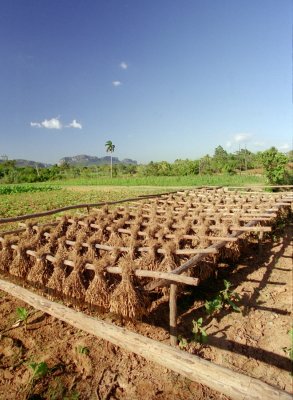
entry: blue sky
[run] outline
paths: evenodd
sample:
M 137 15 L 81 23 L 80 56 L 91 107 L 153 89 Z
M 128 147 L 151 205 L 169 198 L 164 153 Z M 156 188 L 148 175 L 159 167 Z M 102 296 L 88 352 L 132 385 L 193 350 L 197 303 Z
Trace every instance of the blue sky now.
M 11 159 L 21 158 L 54 163 L 64 156 L 83 154 L 106 156 L 104 143 L 111 139 L 116 146 L 115 155 L 120 158 L 132 158 L 142 162 L 163 160 L 172 161 L 178 158 L 198 158 L 213 151 L 218 144 L 233 152 L 244 146 L 253 151 L 264 150 L 274 145 L 284 152 L 292 149 L 292 0 L 52 0 L 0 0 L 0 155 L 5 154 Z

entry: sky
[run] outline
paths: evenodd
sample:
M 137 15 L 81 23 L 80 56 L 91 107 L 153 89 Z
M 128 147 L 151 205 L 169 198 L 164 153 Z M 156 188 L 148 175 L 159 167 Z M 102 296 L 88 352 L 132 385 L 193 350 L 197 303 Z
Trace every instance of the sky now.
M 101 157 L 106 155 L 105 142 L 111 140 L 115 146 L 114 157 L 134 159 L 141 163 L 164 160 L 172 162 L 176 159 L 195 159 L 212 153 L 219 144 L 231 153 L 242 147 L 254 151 L 262 151 L 274 145 L 282 152 L 292 150 L 292 0 L 56 0 L 0 0 L 0 156 L 7 155 L 9 159 L 19 158 L 56 164 L 61 157 L 83 154 Z

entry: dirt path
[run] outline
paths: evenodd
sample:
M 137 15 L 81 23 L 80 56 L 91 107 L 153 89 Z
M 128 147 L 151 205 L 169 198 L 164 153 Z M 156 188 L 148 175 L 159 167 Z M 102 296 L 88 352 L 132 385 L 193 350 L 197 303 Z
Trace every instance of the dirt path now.
M 16 313 L 17 307 L 29 307 L 12 297 L 0 292 L 0 384 L 0 400 L 17 399 L 71 399 L 104 399 L 153 399 L 188 400 L 227 399 L 226 397 L 139 357 L 75 329 L 39 311 L 29 317 L 27 327 L 23 323 L 13 327 L 17 318 Z M 288 350 L 292 345 L 288 334 L 292 321 L 292 244 L 290 240 L 292 236 L 292 228 L 288 227 L 274 242 L 268 240 L 263 246 L 262 254 L 258 255 L 258 246 L 252 244 L 249 251 L 237 266 L 224 268 L 217 280 L 208 282 L 202 287 L 179 301 L 180 319 L 180 334 L 184 337 L 190 336 L 192 321 L 203 316 L 205 329 L 209 336 L 207 345 L 192 344 L 189 350 L 216 363 L 257 378 L 287 391 L 292 390 L 291 363 L 288 356 Z M 223 278 L 229 279 L 236 291 L 241 297 L 241 314 L 225 310 L 213 318 L 206 315 L 203 308 L 204 297 L 211 296 L 222 288 Z M 168 304 L 162 304 L 159 314 L 151 315 L 148 321 L 127 327 L 159 341 L 168 343 L 167 319 L 168 311 Z M 50 370 L 43 376 L 32 383 L 32 362 L 40 363 L 45 361 Z M 111 322 L 119 323 L 111 314 L 104 318 Z M 152 322 L 154 326 L 145 323 Z

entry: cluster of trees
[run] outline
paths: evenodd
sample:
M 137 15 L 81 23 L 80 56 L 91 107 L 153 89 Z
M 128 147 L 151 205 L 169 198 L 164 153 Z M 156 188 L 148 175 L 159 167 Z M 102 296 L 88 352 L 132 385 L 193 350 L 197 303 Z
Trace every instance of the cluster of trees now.
M 234 174 L 245 172 L 251 170 L 255 170 L 259 169 L 259 173 L 263 170 L 269 182 L 277 184 L 288 180 L 286 167 L 289 161 L 293 162 L 293 156 L 291 151 L 287 156 L 280 152 L 274 147 L 263 152 L 254 153 L 246 149 L 240 149 L 235 153 L 229 153 L 220 146 L 215 149 L 213 156 L 207 155 L 198 160 L 177 160 L 173 163 L 169 163 L 165 161 L 159 162 L 152 162 L 143 166 L 139 166 L 141 175 L 176 176 L 200 174 L 207 175 L 223 173 Z
M 115 164 L 116 165 L 95 165 L 87 167 L 79 166 L 72 166 L 66 163 L 59 166 L 55 165 L 47 168 L 31 167 L 16 167 L 15 161 L 7 160 L 3 160 L 0 164 L 0 182 L 5 183 L 40 182 L 51 180 L 57 180 L 74 178 L 79 177 L 88 178 L 92 177 L 119 176 L 178 176 L 204 174 L 214 174 L 225 173 L 234 174 L 256 169 L 263 168 L 257 172 L 264 171 L 268 181 L 273 184 L 279 184 L 285 182 L 289 182 L 290 178 L 287 171 L 288 162 L 293 162 L 292 151 L 287 156 L 280 152 L 274 147 L 263 152 L 253 153 L 246 149 L 241 149 L 235 153 L 229 153 L 220 146 L 215 149 L 213 156 L 207 155 L 197 160 L 181 160 L 179 159 L 172 163 L 165 161 L 157 162 L 153 162 L 143 165 Z M 108 141 L 106 144 L 106 149 L 111 155 L 111 159 L 115 148 L 112 142 Z

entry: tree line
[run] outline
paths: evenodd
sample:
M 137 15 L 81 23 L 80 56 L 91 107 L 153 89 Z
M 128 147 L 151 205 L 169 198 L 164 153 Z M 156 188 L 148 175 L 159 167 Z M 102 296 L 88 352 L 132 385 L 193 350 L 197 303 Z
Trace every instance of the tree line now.
M 70 179 L 79 177 L 86 178 L 113 176 L 113 177 L 136 176 L 177 176 L 200 175 L 225 174 L 264 173 L 270 184 L 292 183 L 292 169 L 290 174 L 290 166 L 293 162 L 293 156 L 292 151 L 285 155 L 273 147 L 265 151 L 254 153 L 246 149 L 240 149 L 235 153 L 230 153 L 224 150 L 222 146 L 217 146 L 212 156 L 206 155 L 202 158 L 193 160 L 187 159 L 178 159 L 171 163 L 166 161 L 154 162 L 152 161 L 146 164 L 136 165 L 123 164 L 107 165 L 77 166 L 72 166 L 66 163 L 45 168 L 41 168 L 37 166 L 17 167 L 15 160 L 3 160 L 0 164 L 0 183 L 46 182 L 46 181 Z M 112 142 L 106 142 L 111 156 L 114 150 Z

